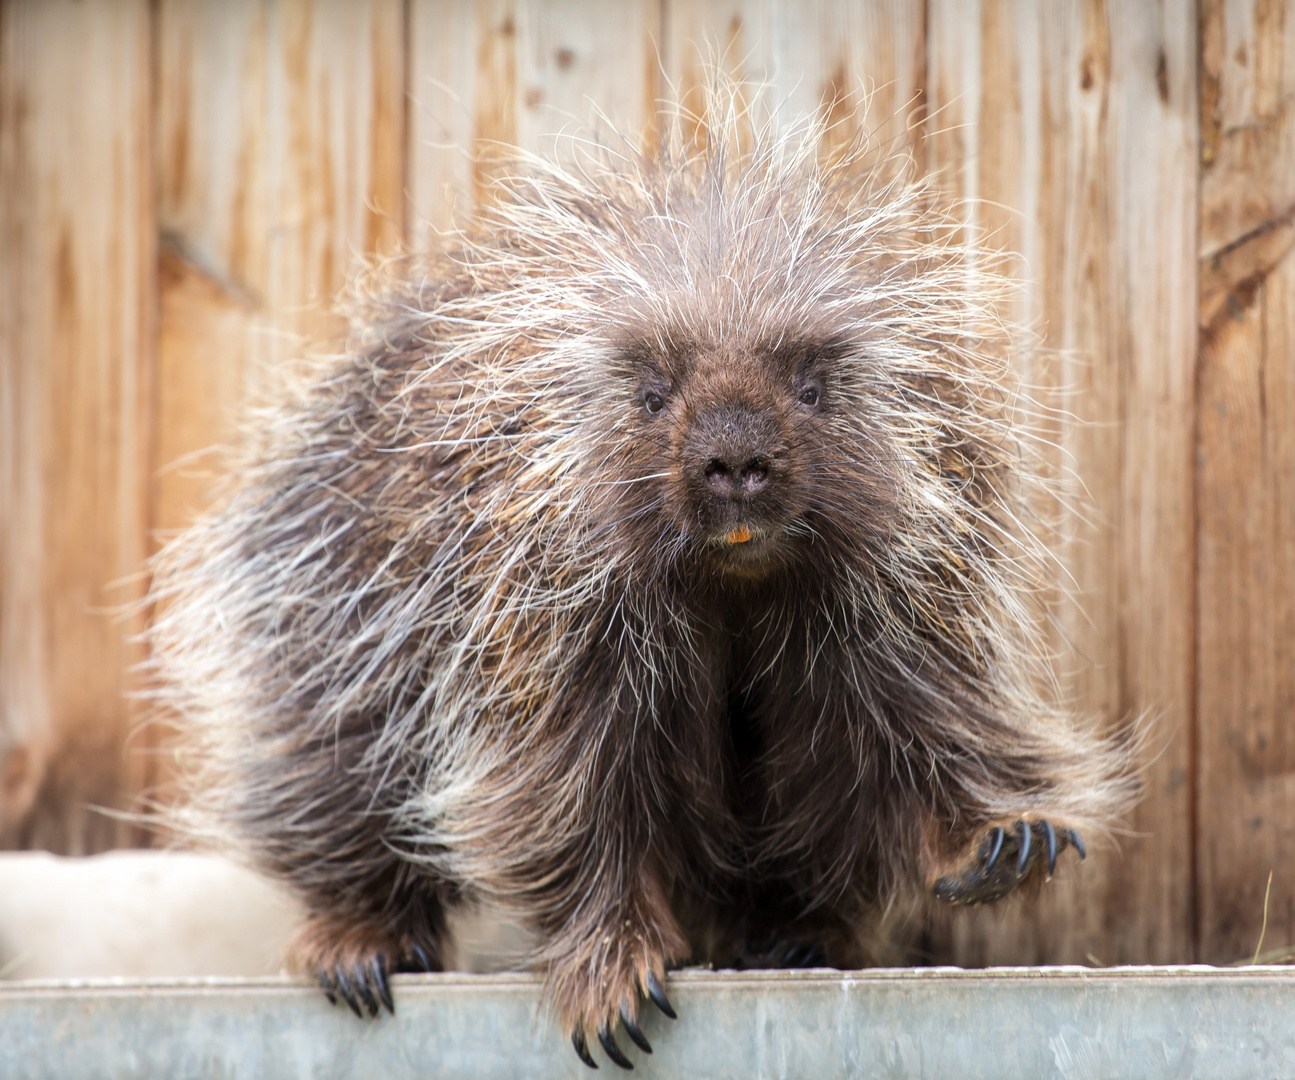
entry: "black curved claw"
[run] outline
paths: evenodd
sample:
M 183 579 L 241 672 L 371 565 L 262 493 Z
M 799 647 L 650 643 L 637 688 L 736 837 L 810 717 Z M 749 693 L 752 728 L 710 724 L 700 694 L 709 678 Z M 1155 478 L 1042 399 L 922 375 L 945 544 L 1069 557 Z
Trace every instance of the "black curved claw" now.
M 1020 836 L 1020 845 L 1017 868 L 1019 872 L 1023 872 L 1027 866 L 1032 844 L 1032 828 L 1030 824 L 1023 821 L 1016 822 Z
M 331 978 L 324 970 L 318 971 L 317 980 L 320 987 L 331 1005 L 336 1006 L 338 999 Z
M 597 1069 L 598 1065 L 589 1052 L 583 1030 L 577 1029 L 572 1032 L 571 1041 L 576 1054 L 585 1065 L 592 1069 Z
M 1057 839 L 1054 828 L 1049 821 L 1045 820 L 1041 823 L 1043 828 L 1047 845 L 1048 863 L 1048 876 L 1051 877 L 1055 872 L 1057 853 Z
M 417 942 L 412 942 L 409 947 L 409 953 L 420 965 L 423 972 L 431 973 L 435 970 L 427 953 Z
M 824 965 L 826 961 L 826 954 L 821 944 L 811 941 L 794 943 L 787 952 L 784 958 L 784 966 L 800 968 L 805 968 Z
M 635 1045 L 648 1054 L 653 1053 L 652 1046 L 629 1011 L 628 1003 L 622 1002 L 620 1009 L 621 1020 L 626 1032 Z
M 983 866 L 983 870 L 986 874 L 994 867 L 1001 852 L 1005 837 L 1005 831 L 1000 827 L 995 827 L 992 833 L 992 838 L 990 852 Z
M 633 1064 L 622 1052 L 611 1033 L 606 1027 L 601 1027 L 598 1032 L 598 1038 L 600 1043 L 610 1059 L 621 1068 L 628 1070 L 633 1070 Z
M 647 976 L 647 994 L 658 1008 L 669 1018 L 673 1020 L 677 1019 L 677 1015 L 670 1003 L 659 981 L 653 972 L 649 972 Z
M 338 993 L 358 1018 L 363 1018 L 363 1012 L 354 987 L 344 971 L 343 967 L 339 965 L 334 970 L 333 977 Z
M 1070 843 L 1076 850 L 1081 861 L 1086 858 L 1086 851 L 1085 846 L 1078 832 L 1072 828 L 1067 828 L 1065 831 Z
M 381 1007 L 378 998 L 369 982 L 368 972 L 361 968 L 357 968 L 353 982 L 358 996 L 368 1013 L 370 1018 L 376 1018 L 379 1014 Z
M 802 967 L 827 967 L 827 954 L 823 946 L 817 942 L 807 946 L 802 958 Z
M 385 957 L 377 954 L 370 963 L 370 967 L 378 999 L 383 1007 L 394 1017 L 395 1012 L 393 999 L 387 977 L 386 962 Z

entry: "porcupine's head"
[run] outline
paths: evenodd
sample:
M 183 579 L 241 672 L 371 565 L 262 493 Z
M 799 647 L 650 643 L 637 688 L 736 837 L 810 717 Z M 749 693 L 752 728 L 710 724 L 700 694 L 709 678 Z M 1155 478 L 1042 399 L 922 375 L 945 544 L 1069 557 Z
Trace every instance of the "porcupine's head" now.
M 632 299 L 608 368 L 623 405 L 617 427 L 625 439 L 609 464 L 632 483 L 619 485 L 617 515 L 654 540 L 655 549 L 730 578 L 760 577 L 807 556 L 831 518 L 880 525 L 894 484 L 879 458 L 884 453 L 862 412 L 857 381 L 851 378 L 863 343 L 834 308 L 845 291 L 816 268 L 821 238 L 792 234 L 811 222 L 786 219 L 808 208 L 787 204 L 808 195 L 782 177 L 756 167 L 743 174 L 721 161 L 696 161 L 684 167 L 693 191 L 673 193 L 673 206 L 662 206 L 661 222 L 644 222 L 644 231 L 657 232 L 643 248 L 662 255 L 654 294 Z
M 895 486 L 879 443 L 861 420 L 846 368 L 852 361 L 850 343 L 830 323 L 801 318 L 781 327 L 764 327 L 752 312 L 741 312 L 723 333 L 708 333 L 706 326 L 675 325 L 627 345 L 616 354 L 617 377 L 624 390 L 626 442 L 618 471 L 638 477 L 617 500 L 619 512 L 656 533 L 664 549 L 726 576 L 759 577 L 808 555 L 824 529 L 882 527 Z
M 904 157 L 862 137 L 841 147 L 819 121 L 756 123 L 740 103 L 744 87 L 722 83 L 712 89 L 701 134 L 687 136 L 681 109 L 654 150 L 590 148 L 579 141 L 553 158 L 519 156 L 522 167 L 498 181 L 490 203 L 430 261 L 406 263 L 378 276 L 377 305 L 358 322 L 376 369 L 355 385 L 401 387 L 367 435 L 392 467 L 418 462 L 439 480 L 389 482 L 382 490 L 410 500 L 409 551 L 420 535 L 467 537 L 416 556 L 422 571 L 458 583 L 456 605 L 477 594 L 511 634 L 514 610 L 555 615 L 670 580 L 738 587 L 797 569 L 870 592 L 959 594 L 984 611 L 998 608 L 1015 586 L 992 598 L 982 586 L 993 561 L 1025 567 L 1009 543 L 1014 512 L 1003 497 L 1018 473 L 1007 356 L 1011 338 L 1000 317 L 1006 281 L 982 250 L 969 258 L 966 232 Z M 468 623 L 492 641 L 493 614 L 475 613 Z M 416 501 L 446 483 L 465 498 Z
M 931 187 L 915 180 L 905 161 L 864 142 L 825 154 L 822 127 L 811 121 L 783 133 L 770 126 L 741 137 L 741 119 L 731 107 L 700 141 L 677 141 L 651 157 L 628 154 L 585 172 L 550 171 L 517 187 L 499 213 L 519 247 L 533 247 L 553 293 L 565 287 L 593 328 L 557 350 L 574 357 L 564 383 L 581 412 L 584 455 L 577 491 L 613 555 L 640 577 L 680 564 L 732 583 L 762 578 L 791 567 L 852 572 L 853 565 L 895 558 L 956 565 L 969 535 L 998 530 L 1002 478 L 1011 471 L 1015 443 L 1004 402 L 1009 336 L 998 316 L 1004 281 L 982 257 L 972 276 L 958 223 L 936 211 Z

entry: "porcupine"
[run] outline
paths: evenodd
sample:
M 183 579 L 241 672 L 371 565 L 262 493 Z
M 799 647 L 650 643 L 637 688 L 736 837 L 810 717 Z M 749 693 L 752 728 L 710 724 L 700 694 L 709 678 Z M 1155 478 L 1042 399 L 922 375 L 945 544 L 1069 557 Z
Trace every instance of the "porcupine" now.
M 655 151 L 586 148 L 565 164 L 535 159 L 497 183 L 494 202 L 432 254 L 386 261 L 369 276 L 346 353 L 323 364 L 267 416 L 225 502 L 165 551 L 158 566 L 153 650 L 162 697 L 187 733 L 198 768 L 194 806 L 261 869 L 291 884 L 310 916 L 293 949 L 296 966 L 357 1012 L 393 1008 L 387 972 L 444 965 L 447 911 L 482 899 L 504 907 L 533 929 L 549 1002 L 585 1063 L 595 1036 L 615 1063 L 629 1067 L 615 1028 L 649 1051 L 637 1017 L 648 998 L 673 1017 L 662 983 L 677 964 L 858 966 L 876 958 L 879 914 L 918 900 L 974 905 L 1040 882 L 1131 796 L 1127 751 L 1059 706 L 1031 602 L 1052 571 L 1024 513 L 1040 481 L 1010 357 L 1016 337 L 1002 316 L 1005 280 L 983 253 L 973 257 L 934 188 L 866 139 L 827 153 L 821 123 L 755 124 L 721 86 L 698 136 L 677 123 Z

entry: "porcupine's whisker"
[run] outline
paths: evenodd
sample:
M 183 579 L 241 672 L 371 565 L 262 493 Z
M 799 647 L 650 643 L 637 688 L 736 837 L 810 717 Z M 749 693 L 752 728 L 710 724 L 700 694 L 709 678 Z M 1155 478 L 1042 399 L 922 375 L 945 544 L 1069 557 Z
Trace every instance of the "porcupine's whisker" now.
M 619 518 L 602 523 L 596 528 L 589 530 L 588 535 L 592 538 L 596 538 L 633 521 L 650 516 L 658 511 L 659 507 L 650 506 L 637 509 Z
M 890 464 L 897 463 L 914 464 L 922 462 L 919 457 L 904 455 L 900 456 L 870 457 L 866 458 L 813 460 L 811 464 L 817 467 L 846 466 L 862 466 L 878 464 Z
M 591 484 L 598 486 L 623 486 L 670 478 L 673 474 L 668 471 L 616 480 L 590 481 Z

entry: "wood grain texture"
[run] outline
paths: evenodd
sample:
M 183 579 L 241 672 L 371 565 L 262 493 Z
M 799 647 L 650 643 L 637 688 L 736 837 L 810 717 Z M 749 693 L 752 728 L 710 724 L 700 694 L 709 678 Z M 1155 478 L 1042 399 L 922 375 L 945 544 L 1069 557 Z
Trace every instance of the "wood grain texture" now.
M 1198 640 L 1200 859 L 1200 956 L 1208 962 L 1249 960 L 1261 939 L 1267 878 L 1273 874 L 1263 953 L 1288 953 L 1295 942 L 1295 668 L 1295 104 L 1295 3 L 1220 1 L 1203 5 L 1201 249 L 1199 407 L 1197 442 L 1199 518 Z
M 713 64 L 734 77 L 762 85 L 754 93 L 757 118 L 774 111 L 784 117 L 820 115 L 832 126 L 827 140 L 835 145 L 853 138 L 861 127 L 884 148 L 910 152 L 921 161 L 925 73 L 925 4 L 920 0 L 885 0 L 865 5 L 832 0 L 706 0 L 698 3 L 671 3 L 667 9 L 665 42 L 662 53 L 671 90 L 688 109 L 699 111 L 707 64 Z
M 1193 956 L 1191 752 L 1193 705 L 1193 495 L 1192 448 L 1197 128 L 1195 15 L 1187 5 L 1128 5 L 1079 0 L 1045 6 L 931 0 L 929 26 L 930 160 L 954 193 L 982 201 L 971 210 L 969 241 L 1009 247 L 1023 254 L 1021 317 L 1043 333 L 1045 347 L 1026 376 L 1044 402 L 1073 415 L 1055 426 L 1058 474 L 1077 508 L 1053 522 L 1053 546 L 1074 581 L 1073 599 L 1057 598 L 1053 614 L 1060 644 L 1065 645 L 1064 688 L 1077 704 L 1116 727 L 1147 711 L 1156 718 L 1144 800 L 1129 823 L 1135 835 L 1049 885 L 1039 903 L 1010 913 L 986 912 L 954 925 L 950 953 L 958 963 L 1125 962 L 1180 962 Z
M 192 0 L 164 0 L 157 7 L 157 141 L 158 213 L 168 255 L 160 266 L 159 410 L 156 526 L 163 531 L 181 526 L 206 499 L 207 482 L 191 462 L 175 468 L 176 461 L 232 437 L 243 404 L 264 395 L 287 364 L 313 348 L 336 346 L 346 324 L 332 309 L 361 256 L 393 252 L 403 234 L 404 136 L 404 8 L 400 0 L 236 0 L 215 5 Z
M 157 280 L 159 304 L 156 381 L 157 385 L 151 535 L 154 549 L 181 529 L 209 504 L 226 467 L 221 449 L 238 439 L 237 417 L 248 389 L 249 337 L 264 314 L 248 294 L 203 271 L 198 264 L 171 248 L 163 248 L 159 260 Z
M 434 241 L 436 232 L 463 221 L 491 195 L 492 176 L 509 165 L 508 145 L 551 156 L 570 154 L 570 144 L 558 137 L 561 133 L 598 137 L 604 115 L 647 142 L 655 138 L 656 104 L 662 93 L 658 48 L 662 15 L 661 0 L 630 0 L 612 5 L 585 0 L 548 0 L 531 3 L 489 0 L 470 5 L 451 0 L 410 0 L 409 196 L 411 201 L 409 243 L 421 249 Z
M 147 777 L 140 740 L 131 745 L 132 710 L 123 696 L 139 654 L 130 637 L 142 628 L 139 614 L 114 619 L 112 609 L 139 601 L 148 522 L 148 465 L 154 238 L 150 149 L 148 4 L 143 0 L 96 4 L 9 1 L 0 6 L 0 466 L 0 838 L 0 846 L 44 847 L 67 853 L 89 852 L 133 841 L 137 833 L 90 807 L 128 808 Z
M 1205 0 L 1201 9 L 1202 47 L 1201 80 L 1202 153 L 1200 254 L 1203 259 L 1289 215 L 1295 206 L 1295 60 L 1295 11 L 1288 0 Z

